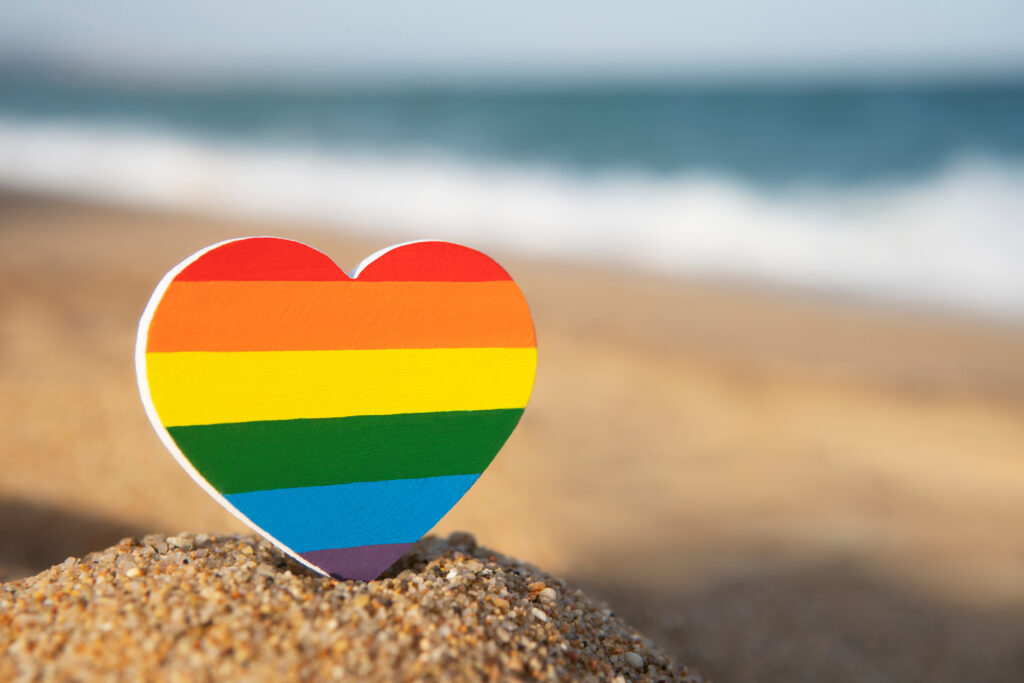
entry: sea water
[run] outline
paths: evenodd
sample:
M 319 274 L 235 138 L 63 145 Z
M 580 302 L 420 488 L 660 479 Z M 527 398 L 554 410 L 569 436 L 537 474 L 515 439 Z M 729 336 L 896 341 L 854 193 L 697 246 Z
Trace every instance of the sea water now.
M 477 246 L 685 274 L 734 278 L 1024 318 L 1024 84 L 916 85 L 771 85 L 651 84 L 630 86 L 361 88 L 334 86 L 100 86 L 8 75 L 0 80 L 0 184 L 141 204 L 341 227 L 394 239 L 442 238 Z

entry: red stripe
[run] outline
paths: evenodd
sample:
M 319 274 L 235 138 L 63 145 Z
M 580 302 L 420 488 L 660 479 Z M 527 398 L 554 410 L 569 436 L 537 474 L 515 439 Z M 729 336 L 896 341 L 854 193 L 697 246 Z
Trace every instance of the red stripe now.
M 236 240 L 210 250 L 183 270 L 174 280 L 181 281 L 224 281 L 243 280 L 254 281 L 277 280 L 300 281 L 337 281 L 350 279 L 328 256 L 301 243 L 285 239 L 268 237 Z
M 413 243 L 390 250 L 364 268 L 359 274 L 357 280 L 365 282 L 388 281 L 482 282 L 512 280 L 507 272 L 491 258 L 473 249 L 451 243 L 438 241 Z

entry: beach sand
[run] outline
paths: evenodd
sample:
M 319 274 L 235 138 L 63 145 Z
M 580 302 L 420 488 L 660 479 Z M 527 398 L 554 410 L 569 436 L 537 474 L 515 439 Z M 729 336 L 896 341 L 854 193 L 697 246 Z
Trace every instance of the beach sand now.
M 676 665 L 608 608 L 557 578 L 476 544 L 471 534 L 457 533 L 446 539 L 426 537 L 383 577 L 372 582 L 332 580 L 309 571 L 257 536 L 147 535 L 80 558 L 70 558 L 36 576 L 0 586 L 0 678 L 7 680 L 152 680 L 211 681 L 242 680 L 479 681 L 534 680 L 557 681 L 672 681 L 700 683 L 701 678 Z
M 1024 327 L 744 285 L 682 280 L 495 254 L 522 286 L 534 312 L 539 352 L 538 383 L 523 420 L 495 462 L 436 531 L 466 529 L 487 545 L 585 587 L 682 662 L 717 680 L 804 681 L 1019 680 L 1024 654 L 1024 414 Z M 360 238 L 306 228 L 134 210 L 5 192 L 0 203 L 0 577 L 26 577 L 66 558 L 152 532 L 238 532 L 242 527 L 192 482 L 161 445 L 143 413 L 134 380 L 133 350 L 138 317 L 161 275 L 183 258 L 218 239 L 271 233 L 305 240 L 347 268 L 394 240 Z

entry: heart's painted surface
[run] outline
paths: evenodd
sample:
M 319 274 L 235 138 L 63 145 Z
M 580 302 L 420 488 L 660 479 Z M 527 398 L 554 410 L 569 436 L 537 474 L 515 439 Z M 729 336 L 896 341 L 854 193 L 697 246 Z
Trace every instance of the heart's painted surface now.
M 237 516 L 300 561 L 336 578 L 372 580 L 390 566 L 455 504 L 484 471 L 517 424 L 531 393 L 536 363 L 535 336 L 527 304 L 518 287 L 498 264 L 480 252 L 446 242 L 418 242 L 395 246 L 368 258 L 350 278 L 323 253 L 292 240 L 263 237 L 226 241 L 195 254 L 168 273 L 154 292 L 140 324 L 135 358 L 140 389 L 149 416 L 165 444 L 195 480 Z

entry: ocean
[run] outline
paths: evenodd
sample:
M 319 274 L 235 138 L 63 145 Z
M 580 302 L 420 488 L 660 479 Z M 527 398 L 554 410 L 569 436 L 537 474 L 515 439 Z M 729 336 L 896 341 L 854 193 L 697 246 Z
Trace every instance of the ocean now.
M 100 86 L 8 75 L 0 79 L 0 185 L 148 206 L 180 208 L 359 231 L 395 239 L 446 238 L 473 246 L 657 271 L 765 283 L 1015 319 L 1024 318 L 1024 84 L 924 85 L 811 85 L 662 84 L 561 87 L 298 87 Z

